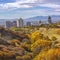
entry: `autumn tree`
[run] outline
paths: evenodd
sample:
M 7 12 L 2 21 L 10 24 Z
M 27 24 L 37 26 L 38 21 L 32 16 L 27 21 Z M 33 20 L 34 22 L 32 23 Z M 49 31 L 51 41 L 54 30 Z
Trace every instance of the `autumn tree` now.
M 16 60 L 23 60 L 22 56 L 16 56 Z
M 20 45 L 20 41 L 16 39 L 14 39 L 11 41 L 11 45 L 18 46 Z
M 31 50 L 31 44 L 28 44 L 25 42 L 21 44 L 21 48 L 22 46 L 25 50 L 30 52 Z
M 60 48 L 54 48 L 56 49 L 51 49 L 47 52 L 46 56 L 46 60 L 60 60 L 60 51 L 59 53 L 60 49 Z
M 50 42 L 52 41 L 44 40 L 37 40 L 36 42 L 31 45 L 31 49 L 35 55 L 36 54 L 37 54 L 42 50 L 46 48 L 50 49 L 48 48 L 50 48 L 52 43 Z
M 32 60 L 30 56 L 28 55 L 24 55 L 23 58 L 23 60 Z
M 31 35 L 31 42 L 33 43 L 39 39 L 42 39 L 43 38 L 43 34 L 39 33 L 41 32 L 37 30 L 38 31 L 33 32 Z

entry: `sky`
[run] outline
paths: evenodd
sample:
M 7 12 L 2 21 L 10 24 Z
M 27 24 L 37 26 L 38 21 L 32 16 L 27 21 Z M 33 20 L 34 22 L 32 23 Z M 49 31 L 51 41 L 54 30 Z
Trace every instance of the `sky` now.
M 37 16 L 42 16 L 55 15 L 60 15 L 60 0 L 0 0 L 0 19 L 9 19 L 22 18 L 27 18 Z

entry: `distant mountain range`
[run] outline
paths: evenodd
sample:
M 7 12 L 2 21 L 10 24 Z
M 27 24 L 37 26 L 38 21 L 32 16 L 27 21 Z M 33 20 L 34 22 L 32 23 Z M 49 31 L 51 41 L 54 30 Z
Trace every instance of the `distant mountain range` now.
M 37 16 L 33 17 L 27 18 L 25 20 L 23 17 L 24 21 L 25 22 L 30 21 L 28 22 L 37 21 L 41 20 L 42 22 L 46 22 L 48 20 L 48 16 Z M 60 21 L 60 15 L 53 15 L 51 16 L 52 22 L 55 22 Z M 0 24 L 4 24 L 6 20 L 7 21 L 13 21 L 18 19 L 0 19 Z
M 34 17 L 33 17 L 25 19 L 27 21 L 31 21 L 29 22 L 34 21 L 39 21 L 39 20 L 43 21 L 43 22 L 48 20 L 48 16 L 36 16 Z M 53 15 L 51 16 L 52 22 L 55 22 L 60 21 L 60 15 Z

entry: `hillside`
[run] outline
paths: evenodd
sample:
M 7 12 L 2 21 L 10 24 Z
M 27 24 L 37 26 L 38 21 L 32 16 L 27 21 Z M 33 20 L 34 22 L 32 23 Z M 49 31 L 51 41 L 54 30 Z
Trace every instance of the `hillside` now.
M 48 30 L 45 28 L 40 28 L 39 30 L 37 29 L 29 28 L 31 29 L 27 28 L 25 29 L 29 29 L 28 33 L 24 33 L 23 31 L 14 31 L 0 27 L 0 60 L 60 60 L 60 28 L 49 28 Z M 34 31 L 29 31 L 32 30 Z

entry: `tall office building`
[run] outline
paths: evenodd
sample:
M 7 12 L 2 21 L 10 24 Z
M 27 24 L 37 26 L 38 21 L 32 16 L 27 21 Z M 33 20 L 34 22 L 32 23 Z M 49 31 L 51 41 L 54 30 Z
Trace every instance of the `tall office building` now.
M 10 21 L 6 21 L 5 26 L 5 28 L 11 28 L 12 24 L 12 22 Z
M 31 22 L 27 22 L 27 26 L 31 26 Z
M 48 23 L 51 24 L 52 22 L 51 18 L 52 17 L 48 16 Z
M 17 20 L 17 27 L 23 27 L 24 23 L 23 24 L 23 19 L 21 18 Z
M 11 22 L 13 23 L 13 27 L 17 27 L 17 21 L 16 21 Z

